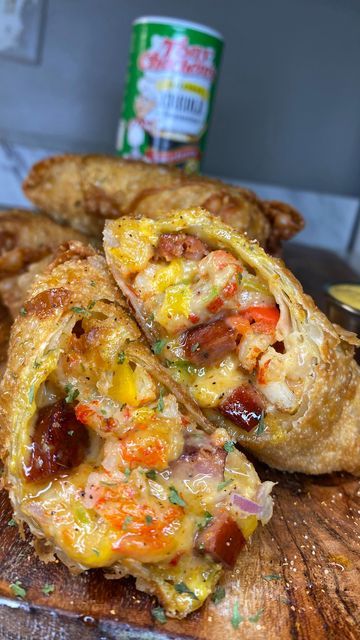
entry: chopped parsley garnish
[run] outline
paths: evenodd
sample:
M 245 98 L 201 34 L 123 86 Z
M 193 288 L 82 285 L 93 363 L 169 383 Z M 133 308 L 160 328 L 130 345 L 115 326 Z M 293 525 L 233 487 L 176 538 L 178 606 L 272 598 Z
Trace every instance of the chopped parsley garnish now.
M 34 400 L 34 384 L 32 384 L 29 389 L 28 397 L 30 404 L 32 404 Z
M 74 432 L 74 430 L 70 430 L 66 433 L 70 436 L 73 436 Z
M 163 392 L 164 391 L 160 390 L 159 397 L 157 404 L 157 411 L 159 412 L 163 412 L 164 410 L 164 405 Z
M 26 316 L 27 314 L 27 309 L 26 311 L 25 307 L 21 307 L 20 311 L 20 315 L 22 316 Z
M 191 596 L 193 598 L 197 600 L 198 600 L 198 598 L 194 592 L 187 586 L 185 582 L 182 581 L 182 582 L 175 584 L 175 589 L 178 593 L 183 594 L 187 594 Z
M 71 311 L 72 311 L 80 315 L 89 315 L 89 311 L 95 306 L 96 302 L 95 300 L 94 300 L 89 303 L 87 308 L 79 306 L 75 306 L 71 307 Z
M 265 429 L 264 412 L 264 410 L 261 415 L 260 420 L 256 428 L 255 433 L 256 436 L 262 435 Z
M 151 524 L 153 520 L 152 516 L 148 515 L 146 515 L 145 518 L 145 520 L 147 524 Z
M 265 609 L 261 609 L 253 615 L 248 617 L 248 621 L 252 623 L 257 623 L 262 615 L 264 610 Z
M 217 604 L 224 599 L 226 594 L 225 589 L 223 586 L 217 586 L 214 592 L 211 597 L 211 600 L 215 603 L 213 604 Z
M 226 452 L 229 453 L 233 451 L 234 451 L 235 447 L 235 443 L 232 441 L 226 441 L 223 447 Z
M 159 355 L 167 343 L 167 339 L 160 339 L 154 343 L 152 348 L 153 352 L 155 355 Z
M 131 473 L 131 469 L 128 467 L 124 469 L 124 474 L 127 479 L 128 479 Z
M 76 313 L 82 315 L 87 314 L 87 309 L 86 309 L 83 307 L 73 306 L 72 308 L 71 306 L 71 311 L 75 312 Z
M 117 364 L 123 364 L 125 360 L 125 356 L 126 358 L 124 351 L 121 351 L 118 355 L 117 360 Z
M 234 604 L 233 609 L 231 620 L 231 624 L 234 629 L 237 629 L 242 621 L 244 620 L 243 616 L 240 614 L 239 609 L 239 604 L 237 600 Z
M 36 369 L 40 368 L 40 362 L 38 362 L 37 357 L 34 362 L 33 368 L 34 367 Z
M 193 353 L 199 349 L 200 345 L 198 342 L 196 343 L 195 343 L 191 346 L 190 351 Z
M 184 500 L 183 500 L 176 489 L 172 486 L 169 490 L 169 501 L 173 504 L 178 505 L 185 508 L 186 504 Z
M 167 620 L 166 616 L 165 611 L 162 607 L 158 606 L 159 607 L 153 607 L 151 610 L 152 617 L 158 622 L 161 624 L 165 624 Z
M 8 521 L 7 525 L 8 523 L 8 526 L 12 527 L 16 526 L 16 520 L 15 522 L 14 518 L 12 518 Z
M 92 281 L 91 279 L 90 284 L 92 287 L 96 287 L 96 283 L 93 279 Z
M 213 515 L 210 512 L 206 511 L 204 513 L 204 520 L 198 524 L 198 528 L 201 530 L 205 528 L 213 519 Z
M 217 490 L 220 491 L 226 487 L 233 482 L 233 479 L 229 479 L 227 480 L 222 482 L 217 485 Z
M 122 528 L 124 530 L 125 530 L 129 527 L 128 526 L 132 521 L 132 517 L 130 516 L 126 516 L 123 523 Z
M 10 589 L 14 595 L 18 597 L 23 598 L 26 596 L 26 591 L 22 586 L 20 581 L 16 579 L 15 583 L 10 584 Z
M 99 557 L 100 553 L 99 553 L 98 549 L 94 548 L 92 548 L 93 553 L 97 556 Z
M 47 583 L 43 586 L 42 591 L 44 594 L 45 595 L 49 595 L 49 594 L 54 592 L 55 588 L 54 584 L 51 584 Z
M 66 394 L 65 401 L 66 403 L 71 404 L 79 395 L 79 390 L 72 385 L 74 384 L 68 383 L 65 386 L 65 391 L 67 395 Z
M 270 574 L 268 575 L 262 576 L 264 580 L 268 581 L 277 580 L 275 581 L 281 580 L 281 575 L 277 574 Z
M 219 288 L 214 286 L 212 286 L 210 291 L 208 295 L 204 298 L 204 302 L 207 303 L 211 301 L 218 296 L 219 292 Z
M 146 477 L 152 480 L 156 480 L 156 473 L 155 469 L 150 469 L 145 473 Z

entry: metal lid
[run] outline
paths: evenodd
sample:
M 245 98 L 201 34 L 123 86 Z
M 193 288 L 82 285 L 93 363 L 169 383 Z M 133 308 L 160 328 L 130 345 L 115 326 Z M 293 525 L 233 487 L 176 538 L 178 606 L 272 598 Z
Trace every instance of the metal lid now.
M 206 34 L 217 38 L 223 41 L 224 39 L 221 33 L 205 25 L 199 23 L 183 20 L 176 18 L 167 17 L 163 16 L 142 16 L 133 21 L 132 25 L 141 24 L 154 23 L 167 25 L 181 28 L 186 29 L 191 29 L 199 31 Z

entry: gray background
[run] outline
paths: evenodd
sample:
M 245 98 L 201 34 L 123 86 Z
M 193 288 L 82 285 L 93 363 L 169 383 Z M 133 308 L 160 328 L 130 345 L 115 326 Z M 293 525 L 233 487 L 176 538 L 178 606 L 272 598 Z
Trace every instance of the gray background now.
M 171 0 L 49 0 L 40 63 L 31 65 L 0 58 L 0 135 L 8 140 L 56 149 L 113 151 L 121 103 L 128 54 L 131 22 L 138 15 L 153 14 L 175 16 L 202 22 L 220 30 L 224 35 L 226 46 L 204 168 L 209 173 L 251 181 L 284 185 L 289 187 L 360 196 L 360 0 Z

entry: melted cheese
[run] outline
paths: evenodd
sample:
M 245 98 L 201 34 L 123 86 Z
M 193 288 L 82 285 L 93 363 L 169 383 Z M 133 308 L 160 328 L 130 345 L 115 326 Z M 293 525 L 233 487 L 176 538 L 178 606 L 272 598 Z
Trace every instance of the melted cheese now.
M 234 355 L 230 355 L 220 363 L 214 366 L 200 369 L 195 379 L 190 386 L 191 394 L 200 405 L 207 408 L 216 407 L 224 396 L 231 389 L 235 389 L 247 380 L 246 376 L 242 373 L 238 366 L 238 363 Z

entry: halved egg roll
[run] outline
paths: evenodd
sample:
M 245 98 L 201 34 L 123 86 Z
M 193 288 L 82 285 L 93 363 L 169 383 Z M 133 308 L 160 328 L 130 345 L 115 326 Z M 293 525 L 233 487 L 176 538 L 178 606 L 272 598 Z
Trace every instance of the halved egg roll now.
M 270 257 L 257 245 L 199 208 L 178 211 L 161 220 L 123 218 L 105 223 L 104 240 L 106 257 L 112 273 L 134 310 L 138 321 L 156 353 L 176 380 L 182 383 L 216 426 L 228 429 L 232 436 L 268 464 L 284 470 L 318 474 L 338 470 L 360 473 L 360 370 L 353 358 L 354 345 L 359 343 L 355 336 L 332 325 L 280 260 Z
M 74 572 L 101 567 L 109 577 L 135 576 L 138 588 L 156 596 L 169 616 L 183 617 L 200 606 L 215 587 L 224 566 L 232 567 L 259 521 L 266 523 L 272 513 L 271 482 L 261 483 L 251 463 L 238 451 L 224 428 L 206 434 L 207 422 L 194 404 L 156 359 L 141 338 L 140 331 L 125 309 L 123 300 L 107 269 L 105 259 L 79 243 L 73 243 L 34 284 L 23 313 L 15 321 L 11 337 L 8 366 L 1 388 L 1 408 L 7 454 L 5 477 L 16 520 L 27 524 L 37 540 L 36 547 L 41 557 L 54 553 Z

